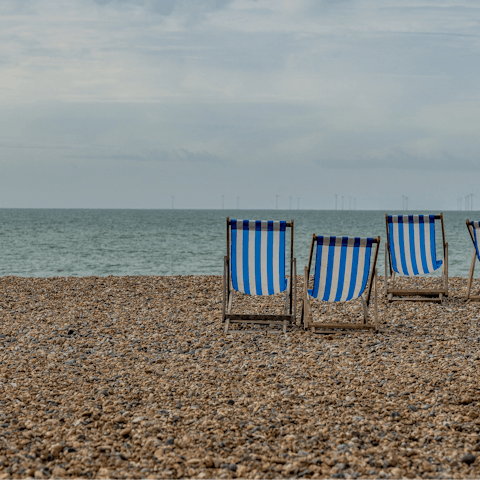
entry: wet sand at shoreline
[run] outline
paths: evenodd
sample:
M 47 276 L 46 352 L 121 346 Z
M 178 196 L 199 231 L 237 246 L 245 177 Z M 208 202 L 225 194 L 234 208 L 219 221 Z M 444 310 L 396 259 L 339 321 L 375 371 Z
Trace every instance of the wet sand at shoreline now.
M 0 278 L 0 479 L 33 477 L 134 478 L 276 478 L 280 477 L 389 478 L 460 478 L 480 476 L 480 412 L 478 375 L 480 331 L 478 320 L 480 305 L 463 303 L 466 278 L 450 278 L 450 296 L 443 304 L 407 303 L 386 304 L 382 297 L 379 308 L 382 331 L 350 333 L 340 336 L 312 335 L 298 326 L 290 326 L 287 336 L 269 333 L 224 335 L 221 320 L 222 278 L 217 276 L 146 277 Z M 257 300 L 260 304 L 283 306 L 283 297 Z M 242 298 L 239 304 L 252 307 L 254 301 Z M 346 308 L 358 315 L 359 303 Z M 303 287 L 299 276 L 298 306 Z

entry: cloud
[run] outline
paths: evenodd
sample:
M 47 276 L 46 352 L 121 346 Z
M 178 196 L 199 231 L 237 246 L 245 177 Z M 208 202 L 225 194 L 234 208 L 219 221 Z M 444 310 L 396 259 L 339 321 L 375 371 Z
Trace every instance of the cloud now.
M 196 164 L 201 163 L 207 163 L 220 164 L 224 161 L 218 156 L 205 151 L 197 152 L 191 152 L 186 149 L 182 148 L 169 153 L 165 152 L 152 152 L 152 157 L 161 161 L 165 161 L 162 159 L 167 159 L 167 161 L 192 163 Z
M 193 152 L 183 148 L 171 151 L 161 150 L 155 150 L 142 154 L 114 154 L 110 155 L 92 154 L 76 154 L 66 155 L 66 158 L 89 160 L 108 160 L 134 162 L 150 162 L 171 163 L 180 164 L 184 163 L 197 164 L 220 164 L 224 162 L 220 157 L 207 151 Z
M 196 0 L 194 3 L 189 0 L 93 0 L 97 5 L 104 6 L 116 6 L 121 8 L 126 5 L 131 5 L 143 9 L 148 12 L 153 12 L 162 16 L 168 16 L 176 11 L 185 13 L 190 11 L 190 15 L 200 12 L 205 12 L 217 10 L 224 8 L 234 0 Z
M 176 2 L 175 0 L 159 0 L 152 2 L 152 10 L 157 13 L 161 15 L 166 16 L 170 15 L 174 10 Z
M 341 159 L 334 159 L 330 158 L 321 160 L 315 160 L 314 163 L 330 169 L 350 170 L 387 170 L 391 172 L 396 170 L 405 171 L 445 172 L 472 171 L 476 172 L 480 170 L 480 163 L 473 158 L 460 157 L 449 152 L 443 151 L 435 156 L 423 156 L 411 154 L 399 148 L 382 157 L 357 156 L 357 158 Z

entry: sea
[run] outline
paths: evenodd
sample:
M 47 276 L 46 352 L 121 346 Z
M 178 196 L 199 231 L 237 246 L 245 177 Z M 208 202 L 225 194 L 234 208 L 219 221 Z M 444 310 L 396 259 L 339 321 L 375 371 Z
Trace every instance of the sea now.
M 303 273 L 303 267 L 307 264 L 312 234 L 327 235 L 372 237 L 381 236 L 381 246 L 377 266 L 379 273 L 383 276 L 386 238 L 385 211 L 317 210 L 207 210 L 53 209 L 0 209 L 0 276 L 44 277 L 61 276 L 192 275 L 223 275 L 223 258 L 226 253 L 226 218 L 257 220 L 294 220 L 294 255 L 297 260 L 297 274 Z M 449 244 L 449 276 L 468 276 L 473 248 L 465 223 L 466 218 L 480 220 L 480 212 L 464 211 L 446 211 L 444 215 L 446 240 Z M 442 259 L 441 232 L 437 229 L 437 256 Z M 441 212 L 391 211 L 390 214 L 428 214 Z

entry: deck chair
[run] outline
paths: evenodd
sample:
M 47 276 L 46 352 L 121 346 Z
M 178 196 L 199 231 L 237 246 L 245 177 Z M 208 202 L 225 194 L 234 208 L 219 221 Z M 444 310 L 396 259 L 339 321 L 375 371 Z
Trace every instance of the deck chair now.
M 227 218 L 227 254 L 224 258 L 223 306 L 222 311 L 225 333 L 228 333 L 231 323 L 246 324 L 254 324 L 281 325 L 285 334 L 289 322 L 294 322 L 296 315 L 296 263 L 293 253 L 294 221 L 260 221 L 236 220 Z M 276 315 L 272 314 L 252 314 L 232 313 L 233 301 L 235 291 L 254 296 L 265 296 L 286 292 L 284 313 Z M 290 227 L 290 279 L 286 278 L 286 229 Z
M 380 244 L 380 237 L 370 238 L 323 236 L 317 236 L 314 233 L 311 244 L 309 262 L 304 271 L 304 287 L 302 317 L 304 328 L 319 333 L 329 333 L 335 329 L 371 329 L 378 330 L 378 293 L 376 263 Z M 344 302 L 360 298 L 363 308 L 363 323 L 320 323 L 314 321 L 310 301 L 311 297 L 327 302 Z M 308 289 L 310 272 L 315 246 L 316 244 L 316 261 L 312 289 Z M 374 288 L 374 316 L 373 323 L 369 321 L 369 306 L 373 284 Z M 376 244 L 373 263 L 370 270 L 372 245 Z
M 448 244 L 445 240 L 445 234 L 443 218 L 443 214 L 435 215 L 386 215 L 387 241 L 385 248 L 385 294 L 389 302 L 394 300 L 415 301 L 432 301 L 441 303 L 444 296 L 448 296 Z M 442 280 L 440 288 L 424 289 L 403 289 L 395 287 L 395 275 L 415 276 L 430 273 L 442 267 Z M 435 225 L 435 220 L 440 220 L 442 235 L 444 260 L 437 260 L 436 254 Z
M 474 246 L 472 260 L 468 279 L 467 286 L 467 290 L 465 298 L 465 302 L 474 301 L 480 301 L 480 295 L 471 295 L 471 290 L 473 278 L 475 263 L 477 258 L 480 260 L 479 242 L 480 238 L 480 222 L 476 221 L 471 221 L 467 219 L 466 222 L 467 227 Z

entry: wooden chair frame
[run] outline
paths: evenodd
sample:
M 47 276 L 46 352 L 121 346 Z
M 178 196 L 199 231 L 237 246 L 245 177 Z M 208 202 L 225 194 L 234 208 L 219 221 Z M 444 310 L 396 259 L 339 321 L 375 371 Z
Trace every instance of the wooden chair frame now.
M 376 244 L 373 262 L 365 290 L 360 297 L 364 313 L 363 323 L 347 323 L 343 322 L 333 323 L 320 323 L 314 321 L 308 290 L 309 281 L 314 249 L 318 237 L 313 233 L 308 264 L 304 270 L 304 286 L 301 319 L 304 325 L 305 330 L 309 329 L 314 333 L 332 333 L 332 331 L 337 329 L 346 330 L 379 330 L 378 317 L 378 284 L 377 280 L 378 276 L 376 266 L 380 243 L 380 237 L 373 238 L 373 244 Z M 374 286 L 373 308 L 374 312 L 374 323 L 368 323 L 369 319 L 369 309 L 372 290 Z
M 476 263 L 477 256 L 475 244 L 475 238 L 473 228 L 470 224 L 470 220 L 467 219 L 466 222 L 467 228 L 471 237 L 473 245 L 473 253 L 470 270 L 467 285 L 467 289 L 465 299 L 467 303 L 471 301 L 480 301 L 480 295 L 471 295 L 471 290 L 473 279 L 475 263 Z
M 388 302 L 397 301 L 434 302 L 441 303 L 444 297 L 448 296 L 448 244 L 445 239 L 445 231 L 444 226 L 443 213 L 435 214 L 435 220 L 440 220 L 442 230 L 443 252 L 442 275 L 442 287 L 429 289 L 403 289 L 395 287 L 395 279 L 396 273 L 393 269 L 390 248 L 390 244 L 388 220 L 388 214 L 385 214 L 386 221 L 387 239 L 385 246 L 385 275 L 384 279 L 385 285 L 384 293 Z
M 232 313 L 234 294 L 230 272 L 230 244 L 231 222 L 229 217 L 227 217 L 227 254 L 224 258 L 223 294 L 222 319 L 225 324 L 225 334 L 229 333 L 230 325 L 234 323 L 245 324 L 281 325 L 283 333 L 286 333 L 288 323 L 294 323 L 296 316 L 296 260 L 293 256 L 294 228 L 294 219 L 286 223 L 286 227 L 291 229 L 290 264 L 290 276 L 287 280 L 287 287 L 285 293 L 285 301 L 284 314 L 250 314 Z M 258 333 L 258 331 L 246 330 L 241 330 L 240 333 Z M 270 333 L 279 333 L 279 330 L 269 330 Z

